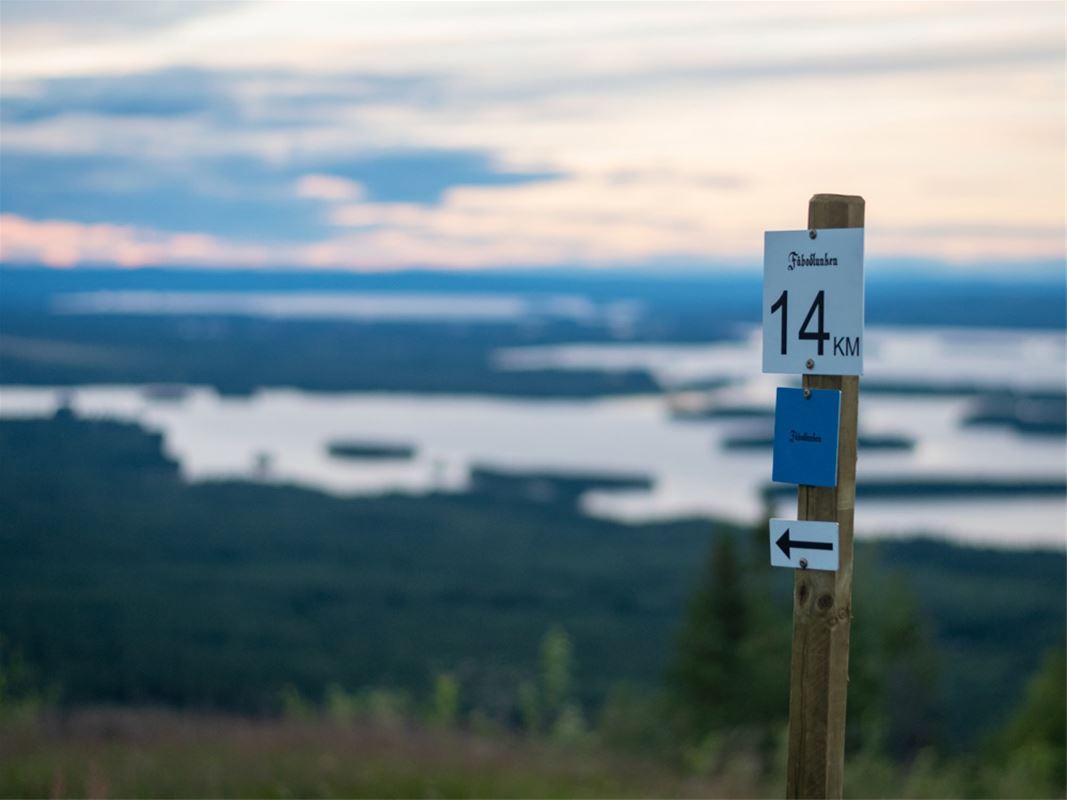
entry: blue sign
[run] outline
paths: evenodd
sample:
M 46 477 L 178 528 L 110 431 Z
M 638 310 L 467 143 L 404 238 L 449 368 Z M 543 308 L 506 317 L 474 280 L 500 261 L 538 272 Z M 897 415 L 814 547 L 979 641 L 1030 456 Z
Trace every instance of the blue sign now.
M 806 394 L 806 390 L 779 387 L 777 393 L 774 431 L 772 480 L 776 482 L 828 487 L 836 485 L 841 391 L 812 389 Z

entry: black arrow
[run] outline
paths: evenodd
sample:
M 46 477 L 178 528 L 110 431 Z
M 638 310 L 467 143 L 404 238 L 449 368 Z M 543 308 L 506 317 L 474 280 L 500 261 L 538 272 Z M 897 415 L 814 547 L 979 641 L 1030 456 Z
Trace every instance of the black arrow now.
M 790 549 L 794 548 L 814 550 L 833 550 L 833 544 L 830 542 L 816 542 L 790 539 L 790 529 L 787 528 L 776 542 L 777 546 L 782 550 L 788 559 L 790 556 Z

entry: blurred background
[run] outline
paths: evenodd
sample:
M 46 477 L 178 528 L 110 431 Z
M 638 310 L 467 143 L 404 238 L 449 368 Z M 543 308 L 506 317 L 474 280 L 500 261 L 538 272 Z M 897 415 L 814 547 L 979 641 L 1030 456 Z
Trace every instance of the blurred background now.
M 808 197 L 821 191 L 866 197 L 866 372 L 861 382 L 855 589 L 845 787 L 846 796 L 1043 797 L 1065 795 L 1065 606 L 1067 602 L 1067 276 L 1065 272 L 1065 7 L 1059 3 L 505 3 L 85 2 L 1 0 L 0 12 L 0 794 L 7 796 L 780 796 L 784 790 L 792 576 L 768 566 L 767 517 L 795 515 L 796 487 L 770 483 L 774 389 L 795 379 L 759 373 L 762 231 L 804 228 Z

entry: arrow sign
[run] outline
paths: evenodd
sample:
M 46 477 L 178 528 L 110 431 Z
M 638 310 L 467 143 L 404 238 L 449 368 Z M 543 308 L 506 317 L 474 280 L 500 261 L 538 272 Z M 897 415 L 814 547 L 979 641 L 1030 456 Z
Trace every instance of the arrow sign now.
M 837 571 L 839 562 L 839 532 L 838 523 L 833 522 L 779 519 L 772 519 L 770 523 L 771 565 L 799 569 Z
M 790 538 L 790 530 L 788 527 L 784 533 L 780 536 L 776 542 L 777 546 L 784 552 L 786 558 L 790 558 L 790 549 L 794 548 L 812 550 L 823 550 L 832 551 L 835 545 L 831 542 L 826 542 L 795 540 Z

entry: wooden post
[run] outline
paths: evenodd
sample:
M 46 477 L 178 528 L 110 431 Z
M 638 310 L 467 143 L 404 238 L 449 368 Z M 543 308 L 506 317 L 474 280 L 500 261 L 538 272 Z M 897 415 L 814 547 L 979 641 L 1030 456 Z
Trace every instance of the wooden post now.
M 793 629 L 790 684 L 787 798 L 841 798 L 843 789 L 844 747 L 853 568 L 853 526 L 857 448 L 858 376 L 803 376 L 804 388 L 841 389 L 841 404 L 837 487 L 798 487 L 798 520 L 836 521 L 839 526 L 839 568 L 837 572 L 795 570 Z M 819 193 L 809 200 L 808 229 L 864 227 L 864 201 L 862 197 Z

